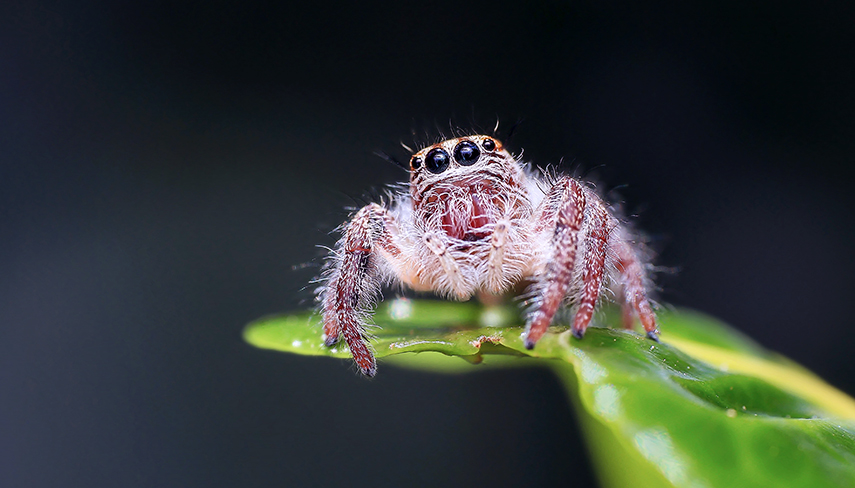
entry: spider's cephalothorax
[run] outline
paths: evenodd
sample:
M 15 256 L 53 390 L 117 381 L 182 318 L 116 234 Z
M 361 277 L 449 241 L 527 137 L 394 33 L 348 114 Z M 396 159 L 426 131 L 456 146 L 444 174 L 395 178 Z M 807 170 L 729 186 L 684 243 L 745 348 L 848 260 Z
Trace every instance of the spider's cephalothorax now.
M 532 282 L 527 292 L 529 299 L 525 345 L 530 349 L 543 336 L 559 308 L 566 303 L 575 307 L 572 329 L 574 336 L 581 338 L 605 289 L 610 289 L 624 308 L 624 326 L 632 328 L 636 315 L 651 339 L 659 338 L 656 320 L 647 297 L 648 277 L 631 235 L 593 189 L 568 176 L 550 177 L 530 171 L 491 137 L 478 135 L 446 140 L 417 152 L 410 160 L 410 192 L 396 194 L 386 206 L 374 203 L 360 209 L 343 228 L 343 235 L 328 262 L 318 293 L 322 311 L 325 342 L 329 347 L 343 337 L 362 373 L 373 377 L 377 367 L 365 333 L 365 321 L 383 283 L 399 283 L 414 290 L 431 291 L 464 301 L 476 292 L 503 293 L 524 282 Z

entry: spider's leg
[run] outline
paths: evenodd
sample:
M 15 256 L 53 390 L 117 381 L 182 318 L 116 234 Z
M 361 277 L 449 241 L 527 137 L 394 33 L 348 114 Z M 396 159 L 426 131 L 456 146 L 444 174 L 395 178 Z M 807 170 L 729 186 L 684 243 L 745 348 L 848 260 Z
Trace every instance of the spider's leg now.
M 601 203 L 597 202 L 591 207 L 591 220 L 588 230 L 586 250 L 583 260 L 584 265 L 582 273 L 582 287 L 578 300 L 578 307 L 575 314 L 571 330 L 575 337 L 581 339 L 592 318 L 595 306 L 600 296 L 605 269 L 606 247 L 610 232 L 614 228 L 614 224 L 610 224 L 608 213 Z
M 346 227 L 343 238 L 339 242 L 337 255 L 333 260 L 327 282 L 320 290 L 325 340 L 327 346 L 334 345 L 342 336 L 347 343 L 353 357 L 361 372 L 367 376 L 373 376 L 376 372 L 376 362 L 367 340 L 364 319 L 365 313 L 379 293 L 381 271 L 377 261 L 381 258 L 395 270 L 402 267 L 398 261 L 402 256 L 401 248 L 396 243 L 398 232 L 394 219 L 385 208 L 377 204 L 370 204 L 360 210 Z
M 630 307 L 638 316 L 649 338 L 658 342 L 659 331 L 655 315 L 648 299 L 645 284 L 645 273 L 640 262 L 630 243 L 620 236 L 618 232 L 614 234 L 612 247 L 616 250 L 618 257 L 617 267 L 620 273 L 624 296 L 625 308 Z
M 491 239 L 491 247 L 488 260 L 488 268 L 487 285 L 489 290 L 493 292 L 501 292 L 505 287 L 505 278 L 503 266 L 506 245 L 511 223 L 507 220 L 500 220 L 494 227 Z
M 616 298 L 621 308 L 621 318 L 624 329 L 631 330 L 634 328 L 635 319 L 633 307 L 627 302 L 625 288 L 621 283 L 615 286 L 616 290 L 615 294 Z
M 527 349 L 532 349 L 537 341 L 543 336 L 557 311 L 562 304 L 566 295 L 574 274 L 579 235 L 583 219 L 586 202 L 585 193 L 579 183 L 570 178 L 564 178 L 553 186 L 544 201 L 546 206 L 538 210 L 543 219 L 555 219 L 555 227 L 550 247 L 555 251 L 547 264 L 544 278 L 535 287 L 535 297 L 536 309 L 529 315 L 524 344 Z
M 435 255 L 438 257 L 445 276 L 451 289 L 462 301 L 470 296 L 470 290 L 461 272 L 457 262 L 449 252 L 448 246 L 442 234 L 438 232 L 429 232 L 423 236 L 425 246 Z

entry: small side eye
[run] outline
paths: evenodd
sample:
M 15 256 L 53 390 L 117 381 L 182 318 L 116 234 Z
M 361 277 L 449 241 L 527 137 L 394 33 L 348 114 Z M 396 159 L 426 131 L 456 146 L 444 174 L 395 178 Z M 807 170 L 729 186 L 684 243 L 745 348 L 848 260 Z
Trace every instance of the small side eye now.
M 488 151 L 492 151 L 496 148 L 496 144 L 494 140 L 489 138 L 486 138 L 482 143 L 484 149 Z
M 420 168 L 422 164 L 422 159 L 419 157 L 414 157 L 411 161 L 411 166 L 413 170 Z
M 480 151 L 475 143 L 468 141 L 462 141 L 454 148 L 454 155 L 455 159 L 459 164 L 467 166 L 475 163 L 478 159 L 480 155 Z
M 447 169 L 450 163 L 450 156 L 444 149 L 436 148 L 428 152 L 425 159 L 425 167 L 431 172 L 437 174 L 441 173 Z

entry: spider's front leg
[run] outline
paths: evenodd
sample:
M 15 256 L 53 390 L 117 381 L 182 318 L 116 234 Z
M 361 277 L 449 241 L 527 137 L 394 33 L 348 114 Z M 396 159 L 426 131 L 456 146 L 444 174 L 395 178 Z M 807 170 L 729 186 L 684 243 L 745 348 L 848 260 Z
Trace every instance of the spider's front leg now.
M 321 303 L 325 344 L 332 347 L 343 336 L 356 363 L 363 374 L 370 377 L 376 375 L 376 361 L 369 345 L 365 329 L 364 317 L 379 293 L 384 262 L 405 282 L 410 281 L 399 273 L 404 270 L 401 248 L 398 244 L 399 234 L 397 224 L 388 210 L 377 204 L 370 204 L 360 210 L 346 227 L 344 234 L 338 245 L 336 254 L 332 257 L 325 283 L 319 290 L 319 299 Z
M 528 316 L 524 345 L 528 349 L 532 349 L 537 341 L 542 337 L 564 300 L 574 276 L 578 244 L 586 203 L 586 194 L 580 184 L 571 178 L 563 178 L 550 189 L 537 214 L 537 228 L 546 225 L 548 221 L 555 219 L 555 226 L 551 242 L 552 256 L 546 267 L 545 275 L 534 288 L 536 309 Z

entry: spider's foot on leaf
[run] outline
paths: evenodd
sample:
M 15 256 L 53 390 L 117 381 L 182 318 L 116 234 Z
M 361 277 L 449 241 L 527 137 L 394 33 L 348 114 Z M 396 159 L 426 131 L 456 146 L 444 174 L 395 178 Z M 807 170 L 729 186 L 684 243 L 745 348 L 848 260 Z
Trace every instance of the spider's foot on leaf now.
M 581 340 L 584 336 L 585 332 L 585 329 L 579 328 L 573 328 L 571 332 L 573 336 L 577 339 Z
M 360 342 L 350 345 L 350 349 L 354 360 L 362 375 L 371 378 L 375 376 L 377 371 L 377 365 L 376 360 L 365 344 Z
M 651 331 L 647 332 L 646 337 L 658 343 L 660 343 L 658 330 L 653 330 L 655 331 Z
M 364 342 L 361 341 L 349 344 L 349 346 L 355 362 L 363 375 L 370 378 L 375 376 L 377 369 L 377 365 L 376 360 Z
M 533 328 L 531 324 L 528 324 L 524 335 L 523 344 L 526 350 L 533 350 L 537 342 L 543 335 L 545 331 L 532 330 Z
M 363 375 L 369 378 L 373 378 L 376 374 L 377 369 L 375 364 L 372 365 L 366 368 L 364 368 L 360 366 L 360 370 Z

